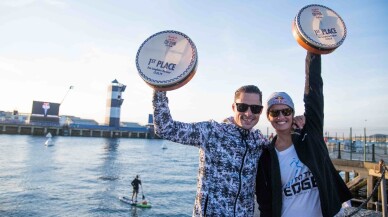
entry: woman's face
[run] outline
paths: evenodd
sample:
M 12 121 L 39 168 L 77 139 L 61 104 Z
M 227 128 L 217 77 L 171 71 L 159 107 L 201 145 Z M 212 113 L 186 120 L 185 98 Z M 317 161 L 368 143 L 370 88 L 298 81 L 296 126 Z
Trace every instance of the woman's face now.
M 294 113 L 291 108 L 286 105 L 273 105 L 269 110 L 268 115 L 268 119 L 276 131 L 277 133 L 282 132 L 290 132 L 292 129 L 292 125 Z

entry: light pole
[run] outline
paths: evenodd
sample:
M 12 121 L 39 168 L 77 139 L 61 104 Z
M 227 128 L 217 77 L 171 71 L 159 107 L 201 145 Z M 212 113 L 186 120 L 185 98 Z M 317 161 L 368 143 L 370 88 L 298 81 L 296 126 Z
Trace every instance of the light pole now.
M 65 95 L 60 103 L 60 106 L 62 104 L 69 92 L 71 90 L 75 87 L 74 86 L 70 86 Z

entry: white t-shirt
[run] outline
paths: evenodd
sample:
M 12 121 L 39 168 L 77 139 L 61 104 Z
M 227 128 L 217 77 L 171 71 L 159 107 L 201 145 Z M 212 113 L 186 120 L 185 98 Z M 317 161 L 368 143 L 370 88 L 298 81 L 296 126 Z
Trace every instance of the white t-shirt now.
M 321 206 L 319 196 L 319 191 L 312 173 L 309 168 L 300 161 L 293 144 L 287 149 L 280 152 L 276 150 L 279 161 L 282 187 L 282 217 L 321 217 L 322 215 Z

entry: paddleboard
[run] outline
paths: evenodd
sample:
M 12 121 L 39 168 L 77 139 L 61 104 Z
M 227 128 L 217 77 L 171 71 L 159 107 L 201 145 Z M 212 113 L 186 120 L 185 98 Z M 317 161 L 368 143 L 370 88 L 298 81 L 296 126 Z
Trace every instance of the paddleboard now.
M 141 202 L 136 203 L 132 202 L 133 201 L 129 198 L 124 196 L 120 196 L 122 197 L 119 197 L 120 201 L 124 202 L 125 203 L 130 204 L 130 205 L 142 208 L 151 208 L 152 206 L 150 202 L 148 202 L 145 204 Z

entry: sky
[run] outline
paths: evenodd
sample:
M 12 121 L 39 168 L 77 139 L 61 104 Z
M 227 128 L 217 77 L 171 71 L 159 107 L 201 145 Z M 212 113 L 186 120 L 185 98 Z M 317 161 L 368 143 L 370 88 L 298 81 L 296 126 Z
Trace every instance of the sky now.
M 185 86 L 167 93 L 173 118 L 185 122 L 195 122 L 213 119 L 219 122 L 233 114 L 232 107 L 234 92 L 238 87 L 249 84 L 257 85 L 262 91 L 264 102 L 273 91 L 285 91 L 293 98 L 297 114 L 303 114 L 304 66 L 306 51 L 293 38 L 291 28 L 292 21 L 301 8 L 310 4 L 320 4 L 335 10 L 344 20 L 347 30 L 347 36 L 343 44 L 332 53 L 322 56 L 325 104 L 325 131 L 331 136 L 348 136 L 351 128 L 353 135 L 363 135 L 365 127 L 367 135 L 378 133 L 388 134 L 388 95 L 388 49 L 387 0 L 356 0 L 294 1 L 278 0 L 272 1 L 238 0 L 143 0 L 139 1 L 129 0 L 0 0 L 0 105 L 0 110 L 7 111 L 17 110 L 22 113 L 31 113 L 33 101 L 62 102 L 59 113 L 104 122 L 106 110 L 107 88 L 115 78 L 127 87 L 122 96 L 121 121 L 147 124 L 148 114 L 152 113 L 152 90 L 140 77 L 136 68 L 136 54 L 141 44 L 150 36 L 158 32 L 169 30 L 179 31 L 190 37 L 196 46 L 198 53 L 198 68 L 193 78 Z M 257 126 L 264 134 L 274 132 L 266 117 L 262 115 Z

